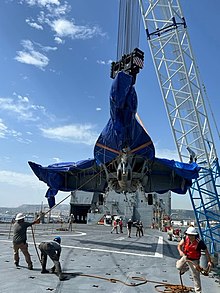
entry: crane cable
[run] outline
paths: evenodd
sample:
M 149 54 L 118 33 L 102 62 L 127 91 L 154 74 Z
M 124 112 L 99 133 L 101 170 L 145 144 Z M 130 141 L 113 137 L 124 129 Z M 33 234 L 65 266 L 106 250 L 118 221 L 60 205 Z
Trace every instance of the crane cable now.
M 141 15 L 138 1 L 136 0 L 120 0 L 119 2 L 119 6 L 118 29 L 117 52 L 117 60 L 120 60 L 122 56 L 128 54 L 134 50 L 135 48 L 139 47 L 140 24 Z
M 197 69 L 199 77 L 202 83 L 202 86 L 203 92 L 207 101 L 208 107 L 209 105 L 209 110 L 211 114 L 215 128 L 219 139 L 220 139 L 220 134 L 218 126 L 215 118 L 214 113 L 212 109 L 212 108 L 209 97 L 208 96 L 206 89 L 206 87 L 203 80 L 202 79 L 199 68 L 197 65 Z
M 206 88 L 203 82 L 202 84 L 204 93 L 209 107 L 209 109 L 211 113 L 214 125 L 216 129 L 217 135 L 218 133 L 218 137 L 220 140 L 220 134 L 218 126 L 214 115 L 210 101 L 208 95 L 206 91 Z

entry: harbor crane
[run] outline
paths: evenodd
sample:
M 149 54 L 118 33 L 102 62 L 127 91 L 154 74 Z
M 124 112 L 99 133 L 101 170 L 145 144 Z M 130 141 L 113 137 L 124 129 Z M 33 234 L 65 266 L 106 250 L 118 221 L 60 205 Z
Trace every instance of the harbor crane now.
M 220 199 L 219 195 L 220 185 L 220 170 L 219 163 L 208 115 L 204 99 L 204 91 L 200 79 L 197 65 L 194 56 L 187 28 L 187 22 L 182 11 L 179 0 L 120 0 L 119 15 L 118 50 L 118 61 L 123 54 L 127 54 L 137 47 L 139 41 L 138 37 L 140 29 L 139 24 L 139 19 L 143 18 L 144 28 L 146 33 L 146 37 L 150 50 L 166 110 L 172 132 L 179 157 L 182 162 L 196 162 L 201 168 L 199 179 L 193 179 L 193 184 L 189 191 L 189 194 L 200 234 L 202 238 L 212 253 L 220 252 Z

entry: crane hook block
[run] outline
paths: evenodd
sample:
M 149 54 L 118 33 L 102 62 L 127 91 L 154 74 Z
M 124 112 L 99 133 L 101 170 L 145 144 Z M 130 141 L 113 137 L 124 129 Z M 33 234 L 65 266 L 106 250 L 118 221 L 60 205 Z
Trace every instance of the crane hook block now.
M 134 82 L 134 84 L 136 80 L 136 76 L 143 67 L 144 63 L 144 52 L 137 48 L 135 48 L 130 54 L 124 55 L 122 57 L 119 61 L 111 63 L 111 72 L 110 76 L 113 80 L 115 78 L 118 73 L 118 72 L 123 71 L 128 74 L 132 76 L 133 76 Z

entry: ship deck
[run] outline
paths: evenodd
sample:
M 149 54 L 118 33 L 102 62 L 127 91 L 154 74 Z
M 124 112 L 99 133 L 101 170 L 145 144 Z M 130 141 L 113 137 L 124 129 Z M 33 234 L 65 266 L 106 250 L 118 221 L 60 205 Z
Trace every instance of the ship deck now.
M 128 293 L 132 292 L 177 292 L 181 286 L 179 274 L 175 267 L 175 263 L 178 258 L 177 246 L 177 242 L 167 240 L 167 234 L 153 229 L 145 229 L 143 237 L 135 237 L 136 228 L 132 228 L 132 238 L 127 238 L 126 228 L 124 228 L 124 233 L 118 234 L 114 233 L 110 233 L 111 227 L 100 225 L 92 225 L 74 224 L 73 231 L 67 231 L 67 229 L 59 224 L 43 224 L 35 225 L 33 231 L 33 236 L 30 227 L 28 230 L 28 239 L 29 249 L 32 259 L 34 268 L 32 271 L 28 270 L 22 253 L 20 253 L 20 267 L 16 268 L 13 261 L 12 240 L 11 224 L 0 224 L 0 270 L 1 280 L 0 293 L 28 292 L 29 293 L 52 292 L 56 293 L 61 292 L 65 293 L 72 292 L 76 293 L 87 292 L 91 293 L 96 292 L 108 292 L 115 293 L 124 292 Z M 41 274 L 41 265 L 35 248 L 34 241 L 37 245 L 42 241 L 52 240 L 57 235 L 61 236 L 62 240 L 62 252 L 60 260 L 63 272 L 66 279 L 65 281 L 59 281 L 58 277 L 54 274 Z M 214 270 L 207 276 L 201 276 L 202 280 L 203 293 L 220 293 L 220 281 L 219 276 Z M 192 277 L 188 271 L 182 278 L 184 286 L 193 287 Z M 47 268 L 53 267 L 52 261 L 48 258 Z

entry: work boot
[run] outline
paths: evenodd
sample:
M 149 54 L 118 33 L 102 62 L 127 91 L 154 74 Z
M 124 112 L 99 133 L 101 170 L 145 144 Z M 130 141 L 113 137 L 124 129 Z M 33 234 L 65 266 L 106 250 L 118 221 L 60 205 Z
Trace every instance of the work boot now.
M 61 267 L 60 263 L 58 262 L 56 262 L 55 265 L 56 266 L 54 266 L 58 276 L 60 276 L 62 274 Z
M 59 275 L 59 280 L 62 281 L 63 280 L 63 276 L 61 272 Z
M 32 265 L 28 265 L 28 268 L 29 270 L 33 270 L 33 265 L 31 264 Z
M 55 266 L 53 266 L 50 270 L 51 273 L 55 273 Z
M 59 276 L 59 280 L 62 281 L 66 280 L 67 277 L 63 276 L 62 272 Z
M 66 279 L 67 278 L 63 276 L 60 263 L 59 262 L 55 262 L 55 266 L 54 266 L 60 281 L 62 281 Z
M 49 270 L 43 269 L 42 268 L 41 273 L 44 274 L 49 273 Z

